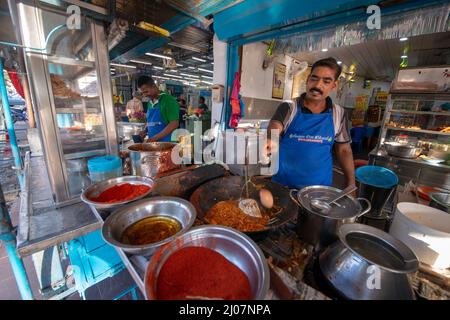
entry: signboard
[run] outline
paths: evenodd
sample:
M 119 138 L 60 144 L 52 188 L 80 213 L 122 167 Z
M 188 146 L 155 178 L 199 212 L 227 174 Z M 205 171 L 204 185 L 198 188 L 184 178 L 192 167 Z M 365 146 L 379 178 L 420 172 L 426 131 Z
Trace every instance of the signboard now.
M 355 105 L 354 109 L 352 113 L 352 127 L 362 126 L 364 125 L 365 115 L 367 108 L 367 100 L 368 96 L 366 95 L 360 95 L 355 97 Z
M 286 65 L 280 63 L 276 63 L 274 67 L 273 83 L 272 92 L 272 98 L 283 99 L 284 93 L 285 83 L 286 69 Z

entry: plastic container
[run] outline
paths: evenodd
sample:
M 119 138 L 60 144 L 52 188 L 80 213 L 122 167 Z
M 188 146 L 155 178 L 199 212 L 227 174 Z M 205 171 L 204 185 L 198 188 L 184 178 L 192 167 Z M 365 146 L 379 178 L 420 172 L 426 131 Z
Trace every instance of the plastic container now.
M 123 175 L 122 162 L 120 158 L 116 156 L 112 156 L 108 155 L 108 156 L 97 157 L 88 160 L 88 168 L 90 179 L 94 183 L 114 178 L 119 177 Z
M 423 205 L 415 203 L 402 202 L 397 204 L 396 212 L 389 233 L 398 239 L 403 242 L 413 250 L 419 259 L 419 261 L 437 269 L 446 269 L 450 267 L 450 215 L 443 211 Z

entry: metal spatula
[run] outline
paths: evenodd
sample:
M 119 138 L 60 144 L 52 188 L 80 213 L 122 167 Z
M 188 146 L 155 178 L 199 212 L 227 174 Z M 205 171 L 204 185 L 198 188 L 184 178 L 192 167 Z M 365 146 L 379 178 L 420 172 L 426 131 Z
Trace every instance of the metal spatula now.
M 248 198 L 246 199 L 241 199 L 239 202 L 239 208 L 246 214 L 250 216 L 261 218 L 262 216 L 257 201 L 253 199 Z
M 242 199 L 242 191 L 241 193 L 241 197 L 240 197 L 238 205 L 241 210 L 246 214 L 254 217 L 261 218 L 262 216 L 259 206 L 256 200 L 254 199 L 249 198 L 248 182 L 249 183 L 250 182 L 248 176 L 248 140 L 246 136 L 245 143 L 246 152 L 245 157 L 245 167 L 244 171 L 245 181 L 244 187 L 246 191 L 246 198 Z

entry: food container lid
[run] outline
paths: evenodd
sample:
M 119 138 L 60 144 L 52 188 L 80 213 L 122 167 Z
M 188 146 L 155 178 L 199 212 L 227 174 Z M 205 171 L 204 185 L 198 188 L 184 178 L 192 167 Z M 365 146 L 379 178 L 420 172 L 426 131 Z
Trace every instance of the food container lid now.
M 450 195 L 449 193 L 434 192 L 429 194 L 430 198 L 439 204 L 448 208 L 450 208 Z
M 108 155 L 106 156 L 96 157 L 88 160 L 88 169 L 90 173 L 94 173 L 107 172 L 111 171 L 116 170 L 122 166 L 122 161 L 118 156 L 114 156 Z
M 358 201 L 352 197 L 346 196 L 336 201 L 338 203 L 331 205 L 331 210 L 324 212 L 320 212 L 311 207 L 310 200 L 316 199 L 328 201 L 335 197 L 341 190 L 327 186 L 311 186 L 301 189 L 298 193 L 297 198 L 303 208 L 320 216 L 335 219 L 342 219 L 355 217 L 361 213 L 362 208 Z
M 369 185 L 380 188 L 388 189 L 393 187 L 397 185 L 399 181 L 397 175 L 392 171 L 386 168 L 377 166 L 370 165 L 368 166 L 363 166 L 358 168 L 355 173 L 356 177 L 359 182 L 364 184 Z

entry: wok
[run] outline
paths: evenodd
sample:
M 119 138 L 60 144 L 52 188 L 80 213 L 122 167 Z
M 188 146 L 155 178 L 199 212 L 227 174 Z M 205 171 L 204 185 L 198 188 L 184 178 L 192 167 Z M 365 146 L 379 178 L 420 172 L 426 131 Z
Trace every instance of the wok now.
M 265 230 L 249 232 L 243 232 L 255 240 L 260 240 L 267 236 L 270 231 L 283 225 L 297 216 L 297 206 L 290 198 L 289 193 L 289 189 L 264 177 L 252 177 L 251 180 L 258 188 L 249 187 L 249 197 L 256 200 L 263 214 L 269 214 L 271 218 Z M 239 200 L 245 182 L 245 178 L 240 176 L 227 176 L 212 180 L 200 186 L 191 196 L 190 201 L 196 209 L 198 218 L 203 221 L 204 217 L 212 206 L 221 201 L 230 200 Z M 262 206 L 259 197 L 259 190 L 263 188 L 268 190 L 272 193 L 274 200 L 274 207 L 271 209 L 267 209 Z

